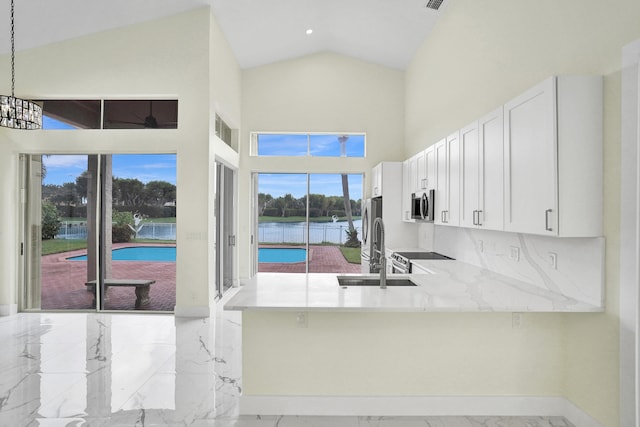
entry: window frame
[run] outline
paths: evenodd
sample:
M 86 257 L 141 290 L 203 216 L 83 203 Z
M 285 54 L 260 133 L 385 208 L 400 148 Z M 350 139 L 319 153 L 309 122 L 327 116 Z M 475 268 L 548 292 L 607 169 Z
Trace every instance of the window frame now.
M 290 131 L 286 132 L 268 131 L 264 132 L 256 131 L 252 131 L 250 134 L 250 157 L 267 158 L 317 158 L 315 159 L 324 158 L 332 159 L 345 157 L 351 159 L 365 159 L 367 156 L 367 136 L 366 132 L 294 132 Z M 362 136 L 364 140 L 364 144 L 362 156 L 320 156 L 311 154 L 311 140 L 313 136 L 322 136 L 324 135 L 334 135 L 338 136 L 343 135 L 352 136 Z M 258 137 L 261 135 L 305 135 L 307 140 L 307 151 L 305 155 L 293 155 L 289 156 L 285 155 L 262 155 L 258 153 Z

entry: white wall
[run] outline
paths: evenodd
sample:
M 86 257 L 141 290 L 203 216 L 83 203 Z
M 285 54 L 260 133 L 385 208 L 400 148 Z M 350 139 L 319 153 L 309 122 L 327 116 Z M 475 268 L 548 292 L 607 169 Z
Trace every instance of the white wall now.
M 528 396 L 563 396 L 564 388 L 562 371 L 564 364 L 564 330 L 555 326 L 563 321 L 560 314 L 547 315 L 536 313 L 523 314 L 523 328 L 513 330 L 511 313 L 372 313 L 308 312 L 308 327 L 298 328 L 295 312 L 267 312 L 245 311 L 243 315 L 243 396 L 447 396 L 451 397 Z
M 251 192 L 250 179 L 251 171 L 268 172 L 318 172 L 335 173 L 340 172 L 365 173 L 365 193 L 370 194 L 368 178 L 371 167 L 383 160 L 403 160 L 404 72 L 372 64 L 333 53 L 322 53 L 301 58 L 254 68 L 243 71 L 242 116 L 242 131 L 240 140 L 241 170 L 239 193 L 240 228 L 239 249 L 245 260 L 240 266 L 240 279 L 251 276 L 248 258 L 252 213 L 250 209 Z M 249 133 L 261 131 L 288 132 L 366 132 L 366 159 L 317 158 L 258 158 L 249 156 Z
M 220 81 L 236 74 L 235 81 L 239 81 L 239 71 L 232 56 L 224 50 L 224 41 L 215 46 L 215 41 L 221 37 L 219 31 L 211 32 L 213 19 L 209 7 L 137 25 L 104 32 L 19 53 L 17 57 L 17 95 L 29 98 L 70 98 L 175 97 L 179 99 L 179 130 L 137 130 L 20 132 L 0 129 L 3 148 L 9 139 L 13 143 L 11 152 L 0 158 L 0 170 L 11 170 L 17 163 L 17 153 L 177 153 L 177 292 L 176 312 L 183 314 L 209 314 L 208 246 L 209 202 L 210 111 L 211 97 L 215 96 L 218 104 L 228 109 L 231 119 L 239 121 L 239 86 L 226 86 Z M 9 226 L 17 223 L 17 214 L 6 213 L 3 209 L 0 213 L 0 223 Z M 17 188 L 16 176 L 3 181 L 3 186 L 12 189 Z M 2 259 L 0 268 L 3 272 L 14 268 L 10 260 Z M 210 69 L 210 52 L 216 53 L 219 61 L 214 69 Z M 15 286 L 15 280 L 2 281 L 0 287 L 6 295 L 5 287 Z M 2 240 L 8 251 L 13 249 L 15 240 Z M 15 199 L 3 191 L 3 203 L 12 203 Z M 9 82 L 8 76 L 2 74 L 0 81 Z

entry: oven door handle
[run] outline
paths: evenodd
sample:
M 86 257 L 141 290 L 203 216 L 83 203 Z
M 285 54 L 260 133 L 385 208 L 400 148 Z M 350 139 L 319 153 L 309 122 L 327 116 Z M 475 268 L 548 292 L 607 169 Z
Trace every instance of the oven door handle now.
M 409 274 L 410 272 L 410 262 L 407 267 L 403 264 L 394 260 L 392 260 L 392 274 L 398 273 L 399 274 Z

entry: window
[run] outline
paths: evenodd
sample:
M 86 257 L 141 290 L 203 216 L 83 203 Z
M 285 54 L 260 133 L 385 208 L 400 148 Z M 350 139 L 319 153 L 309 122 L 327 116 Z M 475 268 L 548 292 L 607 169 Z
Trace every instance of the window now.
M 43 130 L 51 130 L 98 129 L 177 129 L 178 123 L 178 100 L 161 100 L 43 100 L 37 101 L 43 106 Z
M 231 129 L 222 119 L 218 114 L 216 114 L 215 123 L 215 134 L 224 142 L 232 148 L 232 134 Z
M 284 156 L 288 157 L 301 156 L 324 157 L 348 157 L 361 158 L 365 156 L 365 134 L 359 133 L 348 134 L 328 133 L 306 134 L 288 133 L 252 133 L 252 154 L 259 156 Z
M 100 129 L 101 125 L 101 100 L 45 100 L 41 102 L 43 110 L 43 130 L 66 129 Z
M 360 273 L 361 206 L 363 174 L 329 174 L 317 173 L 307 174 L 261 173 L 257 175 L 257 199 L 258 239 L 258 272 L 302 273 L 306 272 L 329 273 Z
M 178 121 L 178 100 L 104 100 L 104 129 L 177 129 Z

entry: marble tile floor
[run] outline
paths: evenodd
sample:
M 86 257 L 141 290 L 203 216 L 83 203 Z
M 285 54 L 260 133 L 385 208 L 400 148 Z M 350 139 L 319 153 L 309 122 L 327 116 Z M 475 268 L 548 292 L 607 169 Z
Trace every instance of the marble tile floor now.
M 564 418 L 521 417 L 517 418 L 493 417 L 306 417 L 238 416 L 238 399 L 242 391 L 241 378 L 241 318 L 239 312 L 224 312 L 220 309 L 215 319 L 176 318 L 171 315 L 148 314 L 58 313 L 26 313 L 0 318 L 0 427 L 77 427 L 130 426 L 202 427 L 206 426 L 225 427 L 411 427 L 416 426 L 451 427 L 573 427 Z

